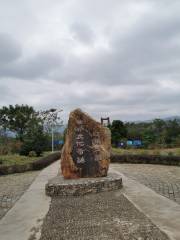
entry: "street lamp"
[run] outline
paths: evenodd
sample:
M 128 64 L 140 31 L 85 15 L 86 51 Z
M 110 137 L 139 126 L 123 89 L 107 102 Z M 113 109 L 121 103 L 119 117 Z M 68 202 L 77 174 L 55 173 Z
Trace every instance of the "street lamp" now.
M 52 152 L 54 152 L 54 126 L 62 126 L 62 120 L 60 125 L 59 123 L 58 125 L 58 120 L 60 120 L 60 116 L 59 118 L 58 115 L 62 110 L 51 109 L 50 112 L 51 110 L 50 114 L 51 122 L 51 138 Z
M 62 126 L 62 120 L 61 122 L 57 122 L 60 121 L 60 117 L 58 117 L 58 114 L 63 111 L 60 109 L 53 109 L 52 107 L 52 109 L 45 111 L 41 112 L 42 117 L 44 121 L 45 121 L 47 126 L 51 128 L 51 144 L 52 152 L 54 152 L 54 126 Z

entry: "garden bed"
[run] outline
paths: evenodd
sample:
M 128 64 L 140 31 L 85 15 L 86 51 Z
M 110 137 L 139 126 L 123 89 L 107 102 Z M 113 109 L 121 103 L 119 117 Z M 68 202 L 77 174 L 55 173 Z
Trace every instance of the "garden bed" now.
M 128 154 L 124 155 L 116 154 L 112 153 L 111 156 L 111 163 L 124 163 L 141 164 L 152 164 L 169 165 L 180 166 L 180 156 L 175 156 L 151 155 L 138 155 Z
M 44 157 L 33 159 L 35 158 L 27 158 L 28 159 L 27 162 L 18 160 L 19 161 L 15 161 L 16 163 L 17 164 L 13 164 L 3 165 L 5 164 L 0 165 L 0 175 L 4 175 L 8 174 L 26 172 L 24 171 L 40 170 L 49 165 L 55 161 L 59 159 L 60 159 L 61 154 L 60 152 L 56 152 L 51 154 L 50 154 L 46 156 L 42 156 Z M 23 158 L 25 159 L 27 157 Z

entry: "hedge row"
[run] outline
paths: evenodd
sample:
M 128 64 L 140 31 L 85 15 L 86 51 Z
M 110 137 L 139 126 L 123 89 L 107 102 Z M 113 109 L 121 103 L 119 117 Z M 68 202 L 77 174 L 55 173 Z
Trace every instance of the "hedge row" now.
M 43 169 L 44 168 L 52 163 L 57 160 L 60 159 L 61 154 L 60 152 L 56 152 L 44 157 L 42 157 L 42 158 L 35 161 L 34 162 L 21 165 L 2 166 L 0 166 L 0 175 L 5 175 L 15 173 L 21 173 L 26 171 L 39 170 Z
M 144 164 L 152 164 L 169 165 L 180 166 L 180 156 L 171 156 L 153 155 L 132 155 L 128 154 L 126 155 L 112 154 L 111 157 L 111 162 L 114 163 L 132 163 L 137 164 L 135 163 Z
M 151 155 L 133 155 L 127 154 L 129 155 L 124 155 L 112 154 L 111 157 L 111 162 L 114 163 L 132 163 L 136 164 L 137 163 L 148 164 L 152 164 L 171 165 L 180 166 L 180 156 L 171 156 Z M 60 158 L 61 154 L 60 152 L 56 152 L 37 160 L 31 163 L 29 163 L 22 165 L 2 166 L 0 166 L 0 175 L 4 175 L 8 174 L 26 172 L 24 171 L 40 170 L 44 168 Z

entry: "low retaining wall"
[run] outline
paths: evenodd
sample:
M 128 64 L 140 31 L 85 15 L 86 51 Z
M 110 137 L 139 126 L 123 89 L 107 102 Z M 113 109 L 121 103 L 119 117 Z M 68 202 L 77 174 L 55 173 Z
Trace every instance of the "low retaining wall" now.
M 171 156 L 153 155 L 129 155 L 131 154 L 126 155 L 112 154 L 111 157 L 111 163 L 125 163 L 142 164 L 152 164 L 169 165 L 180 166 L 180 156 Z
M 43 169 L 44 168 L 52 163 L 57 160 L 60 159 L 61 155 L 61 153 L 60 152 L 56 152 L 44 157 L 43 157 L 31 163 L 24 164 L 20 165 L 0 166 L 0 175 L 4 175 L 16 173 L 21 173 L 26 171 L 39 170 Z

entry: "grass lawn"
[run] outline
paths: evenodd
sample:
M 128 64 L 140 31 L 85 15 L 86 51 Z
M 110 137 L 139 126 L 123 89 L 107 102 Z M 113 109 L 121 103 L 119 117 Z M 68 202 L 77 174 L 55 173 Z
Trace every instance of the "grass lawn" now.
M 25 156 L 21 156 L 17 154 L 1 155 L 0 156 L 0 162 L 3 162 L 0 165 L 1 166 L 7 165 L 5 166 L 14 165 L 19 165 L 23 164 L 30 163 L 44 156 L 46 156 L 50 154 L 52 152 L 44 152 L 42 156 L 38 157 L 31 157 Z
M 151 155 L 167 155 L 180 156 L 180 148 L 176 148 L 160 149 L 155 149 L 151 150 L 147 149 L 124 149 L 116 148 L 112 148 L 112 152 L 114 153 L 123 155 L 124 154 L 135 154 L 142 155 L 140 154 L 145 155 L 143 154 L 148 155 L 146 154 Z

